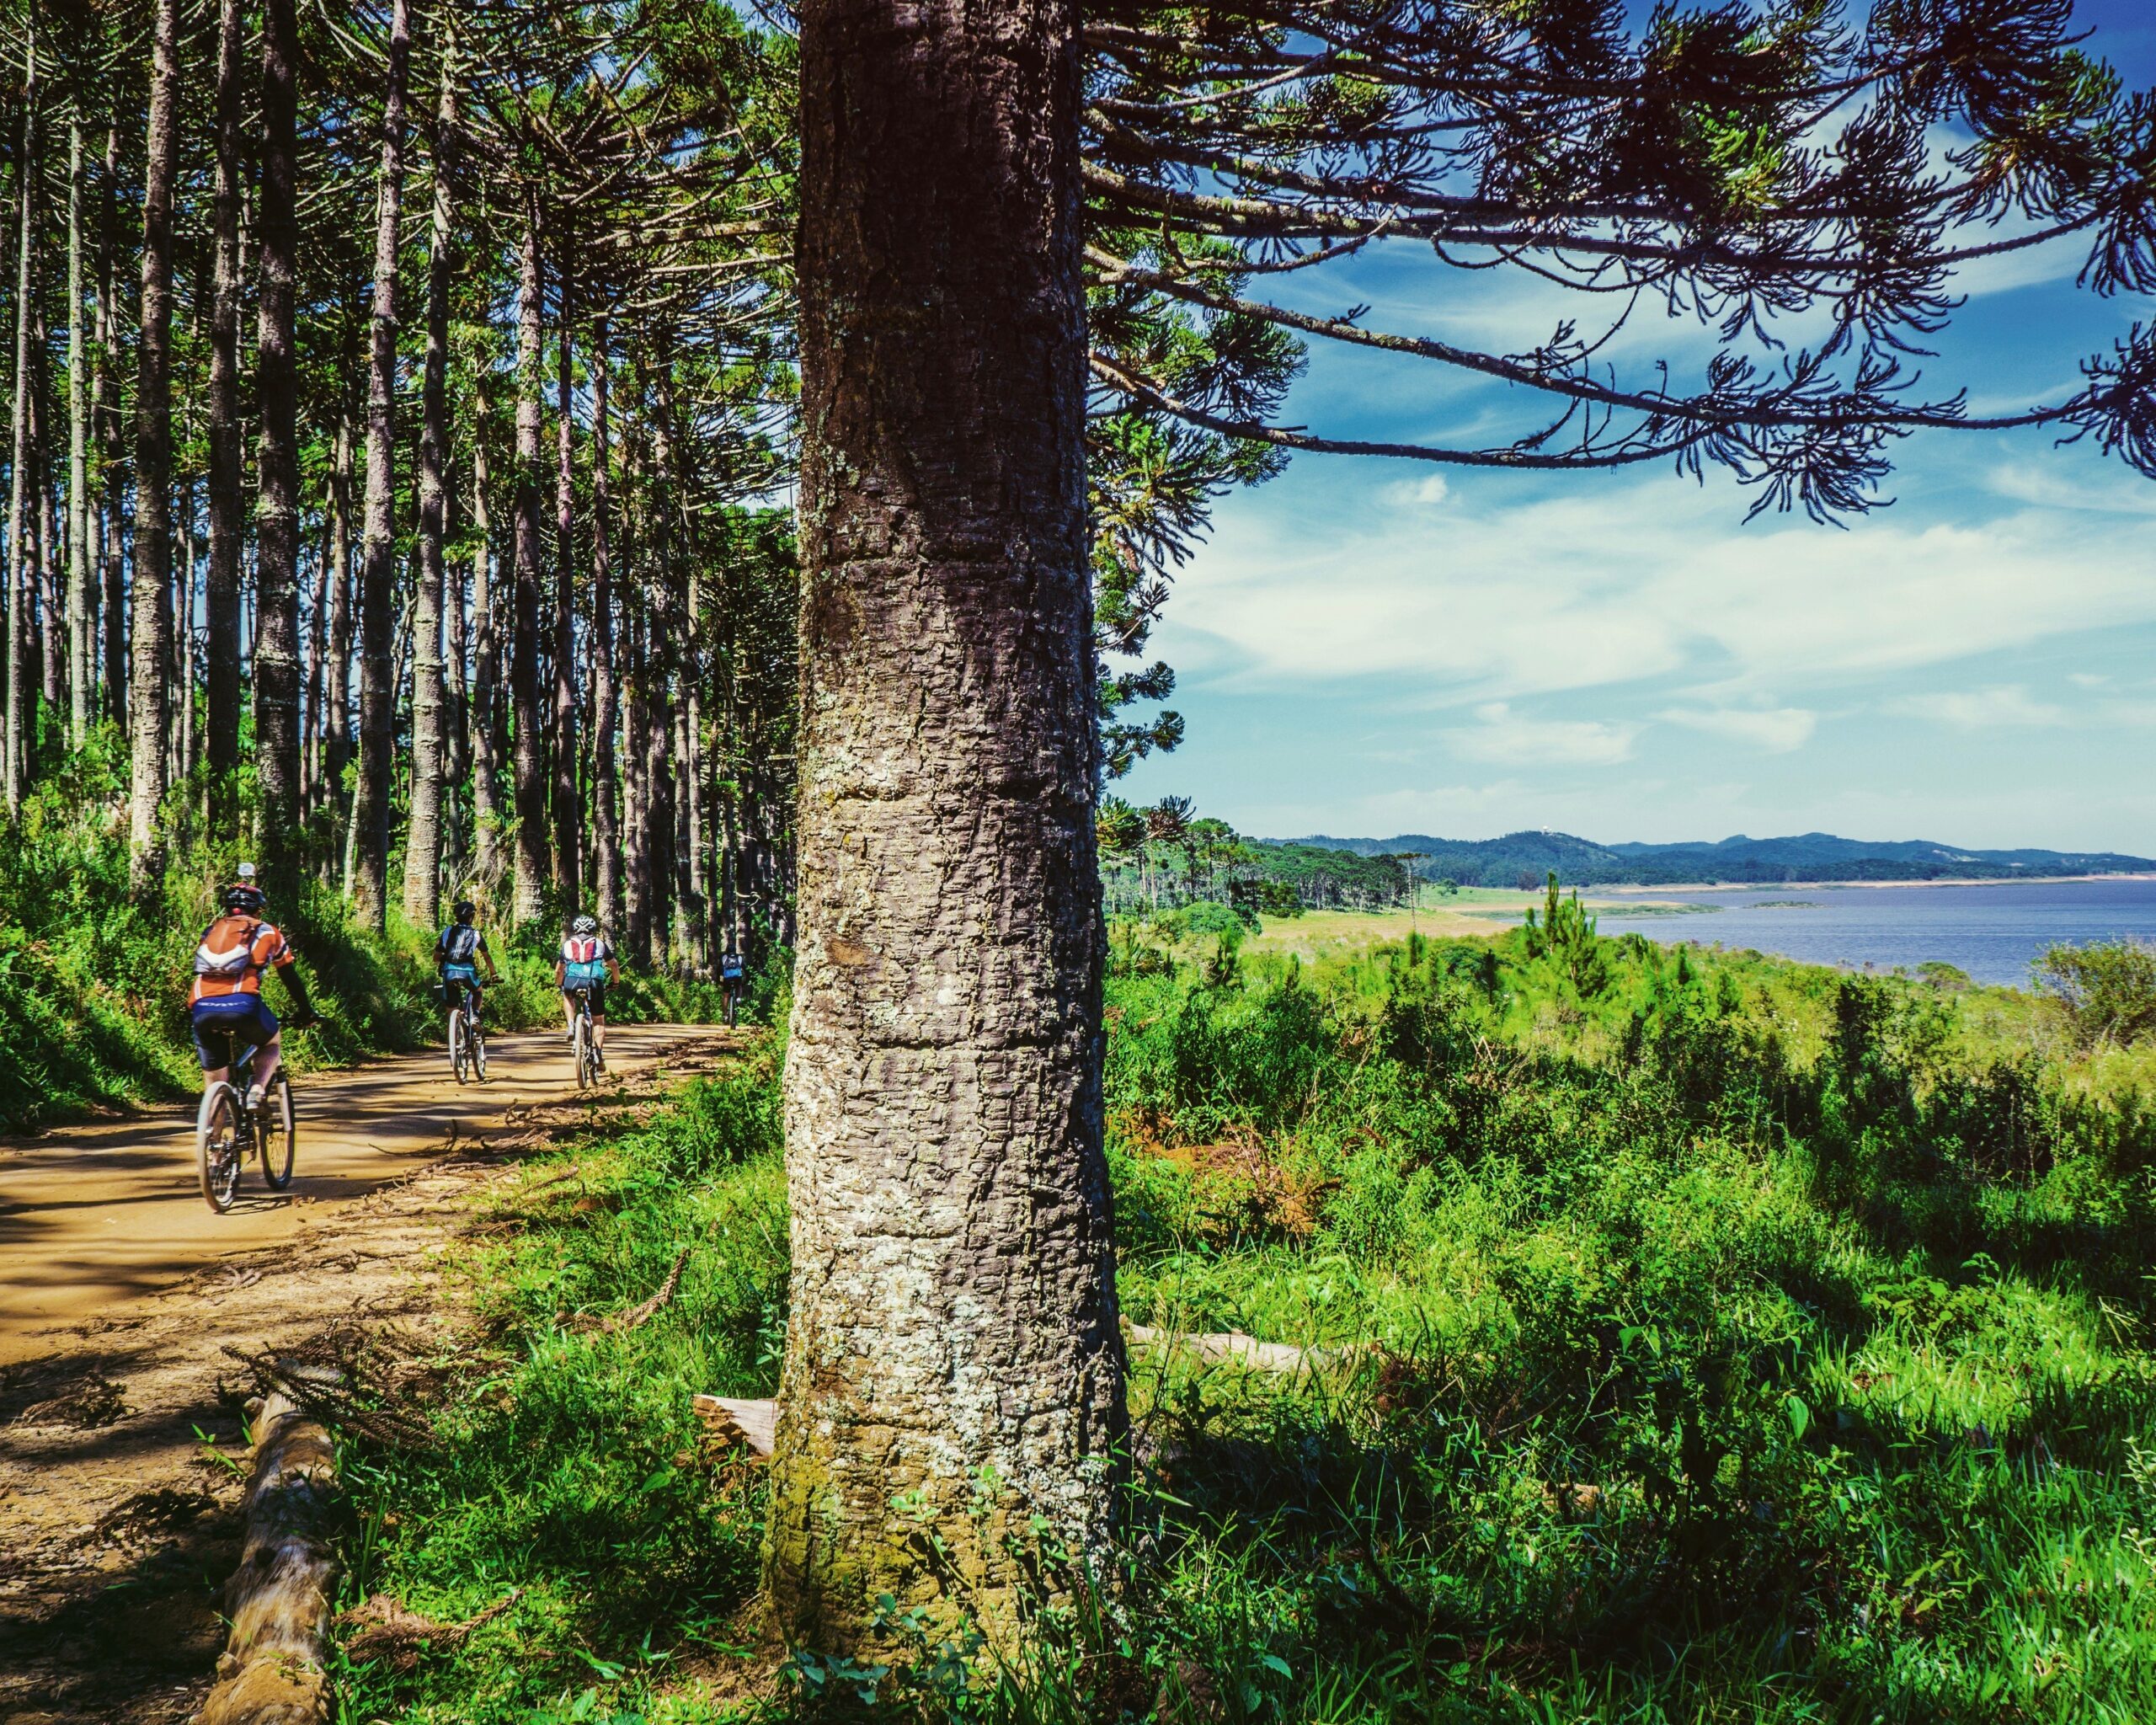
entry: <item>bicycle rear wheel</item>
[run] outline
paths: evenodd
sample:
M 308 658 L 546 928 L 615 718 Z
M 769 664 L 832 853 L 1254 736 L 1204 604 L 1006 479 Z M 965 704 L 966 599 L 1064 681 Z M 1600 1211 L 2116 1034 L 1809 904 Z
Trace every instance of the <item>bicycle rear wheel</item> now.
M 469 1037 L 463 1009 L 460 1007 L 451 1010 L 448 1022 L 449 1052 L 454 1075 L 460 1084 L 467 1081 L 469 1060 L 468 1049 Z
M 467 1039 L 472 1070 L 478 1081 L 483 1084 L 487 1079 L 487 1061 L 485 1038 L 483 1026 L 475 1021 L 468 1024 Z
M 281 1070 L 273 1080 L 254 1119 L 264 1180 L 273 1191 L 283 1191 L 291 1185 L 296 1154 L 296 1113 L 291 1086 Z
M 198 1111 L 197 1139 L 198 1169 L 202 1195 L 214 1212 L 223 1213 L 230 1208 L 238 1188 L 243 1151 L 241 1138 L 239 1097 L 229 1084 L 217 1083 L 205 1093 Z

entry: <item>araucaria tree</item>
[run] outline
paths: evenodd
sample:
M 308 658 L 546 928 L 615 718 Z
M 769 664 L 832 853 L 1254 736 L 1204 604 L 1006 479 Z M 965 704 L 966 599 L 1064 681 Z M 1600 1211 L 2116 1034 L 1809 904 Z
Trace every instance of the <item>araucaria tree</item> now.
M 1165 688 L 1070 677 L 1064 655 L 1086 607 L 1071 592 L 1070 324 L 1084 286 L 1070 235 L 1083 193 L 1104 617 L 1136 642 L 1210 490 L 1263 473 L 1267 452 L 1310 449 L 1518 469 L 1574 470 L 1651 462 L 1729 468 L 1769 506 L 1828 516 L 1869 506 L 1893 441 L 1916 430 L 2056 425 L 2156 471 L 2156 336 L 2132 330 L 2063 398 L 1983 417 L 1919 385 L 1908 357 L 1951 314 L 1954 270 L 1988 255 L 2079 238 L 2095 291 L 2156 286 L 2156 112 L 2077 47 L 2065 0 L 1880 0 L 1858 21 L 1830 0 L 1660 9 L 1636 29 L 1621 0 L 1347 0 L 1347 4 L 1176 8 L 1105 0 L 1080 25 L 1075 8 L 821 0 L 802 9 L 803 735 L 802 934 L 787 1086 L 793 1296 L 767 1569 L 782 1628 L 828 1646 L 862 1642 L 875 1596 L 943 1596 L 1008 1626 L 1029 1574 L 1054 1590 L 1101 1552 L 1113 1516 L 1119 1365 L 1098 1167 L 1094 855 L 1068 824 L 1091 811 L 1070 764 L 1098 704 Z M 1718 321 L 1720 343 L 1689 385 L 1672 365 L 1616 376 L 1604 335 L 1569 317 L 1530 353 L 1483 353 L 1252 286 L 1402 243 L 1442 265 L 1507 270 L 1570 290 L 1616 323 L 1663 309 Z M 1395 355 L 1405 388 L 1425 374 L 1502 381 L 1550 410 L 1497 441 L 1383 444 L 1276 423 L 1296 343 L 1318 339 Z

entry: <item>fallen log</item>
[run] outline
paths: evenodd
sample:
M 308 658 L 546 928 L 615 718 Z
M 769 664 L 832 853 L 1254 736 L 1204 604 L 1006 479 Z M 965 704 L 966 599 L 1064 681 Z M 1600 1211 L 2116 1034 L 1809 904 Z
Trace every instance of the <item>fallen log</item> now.
M 253 1462 L 243 1504 L 244 1540 L 241 1561 L 225 1589 L 225 1610 L 231 1625 L 227 1649 L 218 1661 L 216 1682 L 199 1717 L 201 1725 L 324 1725 L 331 1715 L 331 1693 L 325 1665 L 335 1566 L 327 1539 L 337 1483 L 334 1455 L 328 1431 L 291 1397 L 279 1391 L 266 1397 L 253 1429 Z
M 778 1404 L 775 1399 L 736 1399 L 698 1393 L 693 1402 L 694 1412 L 713 1438 L 722 1442 L 743 1444 L 750 1450 L 751 1461 L 760 1463 L 768 1461 L 773 1454 Z
M 1125 1333 L 1131 1343 L 1139 1347 L 1179 1350 L 1195 1354 L 1202 1361 L 1210 1364 L 1233 1362 L 1257 1370 L 1291 1374 L 1305 1370 L 1324 1370 L 1341 1363 L 1349 1350 L 1327 1348 L 1301 1348 L 1289 1344 L 1262 1341 L 1241 1332 L 1185 1332 L 1126 1322 Z

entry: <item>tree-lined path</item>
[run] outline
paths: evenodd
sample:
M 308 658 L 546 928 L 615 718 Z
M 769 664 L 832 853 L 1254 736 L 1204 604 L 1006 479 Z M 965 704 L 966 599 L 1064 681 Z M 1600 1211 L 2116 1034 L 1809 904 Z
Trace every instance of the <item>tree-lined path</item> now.
M 353 1071 L 298 1076 L 298 1171 L 288 1193 L 270 1194 L 250 1163 L 235 1209 L 222 1216 L 208 1210 L 196 1186 L 192 1111 L 176 1108 L 121 1124 L 65 1128 L 35 1139 L 0 1142 L 0 1366 L 68 1347 L 83 1325 L 109 1331 L 129 1322 L 128 1303 L 221 1262 L 294 1238 L 324 1207 L 352 1200 L 458 1149 L 514 1129 L 521 1111 L 574 1094 L 574 1071 L 558 1032 L 492 1039 L 490 1082 L 459 1087 L 438 1049 L 371 1063 Z M 622 1080 L 712 1044 L 725 1034 L 695 1026 L 616 1026 L 609 1035 L 611 1075 Z

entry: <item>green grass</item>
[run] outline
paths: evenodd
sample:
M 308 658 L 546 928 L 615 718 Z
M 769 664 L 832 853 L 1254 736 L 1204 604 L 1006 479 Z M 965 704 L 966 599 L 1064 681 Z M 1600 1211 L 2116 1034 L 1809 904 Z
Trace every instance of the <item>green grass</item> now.
M 1136 1321 L 1353 1348 L 1341 1370 L 1294 1380 L 1137 1355 L 1131 1402 L 1153 1466 L 1134 1498 L 1125 1616 L 1070 1632 L 1070 1657 L 954 1695 L 932 1648 L 886 1681 L 884 1712 L 910 1718 L 1537 1722 L 2129 1722 L 2156 1717 L 2156 1371 L 2150 1354 L 2156 1168 L 2148 1049 L 2073 1057 L 2024 996 L 1854 979 L 1747 954 L 1668 953 L 1637 939 L 1571 944 L 1516 932 L 1498 942 L 1411 942 L 1308 966 L 1251 954 L 1210 985 L 1193 967 L 1111 980 L 1108 1087 L 1125 1312 Z M 449 1372 L 437 1452 L 348 1451 L 360 1517 L 350 1585 L 451 1621 L 526 1589 L 459 1654 L 348 1673 L 349 1717 L 403 1722 L 738 1719 L 759 1535 L 757 1477 L 696 1442 L 690 1396 L 771 1391 L 782 1323 L 785 1228 L 771 1064 L 699 1089 L 654 1125 L 564 1152 L 575 1178 L 527 1172 L 509 1238 L 482 1233 L 459 1249 L 483 1332 Z M 642 1329 L 609 1333 L 590 1320 L 645 1300 L 682 1247 L 693 1247 L 679 1298 Z M 832 1712 L 844 1673 L 766 1708 L 766 1714 Z

